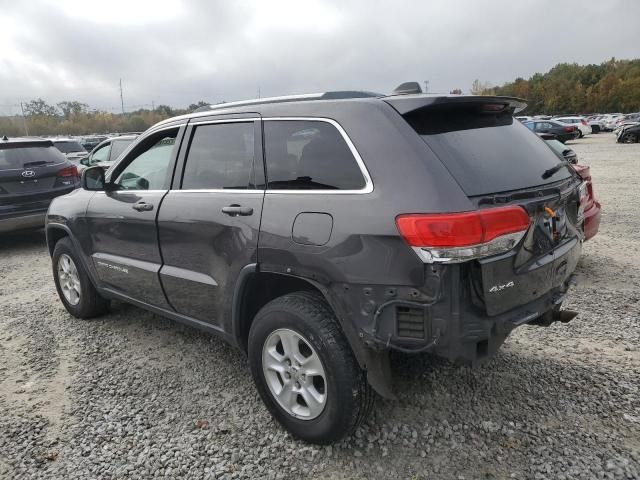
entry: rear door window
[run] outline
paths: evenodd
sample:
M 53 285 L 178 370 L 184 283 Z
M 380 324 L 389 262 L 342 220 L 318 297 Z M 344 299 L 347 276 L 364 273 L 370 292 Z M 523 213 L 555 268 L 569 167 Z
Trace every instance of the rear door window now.
M 404 116 L 430 148 L 439 158 L 463 189 L 467 195 L 472 196 L 517 190 L 555 182 L 570 176 L 568 170 L 563 168 L 547 179 L 542 178 L 543 173 L 557 164 L 559 159 L 538 136 L 532 133 L 508 112 L 500 113 L 485 113 L 476 105 L 472 104 L 420 110 Z M 541 122 L 536 125 L 547 125 L 549 122 Z
M 245 122 L 220 123 L 196 126 L 193 133 L 186 161 L 182 182 L 182 189 L 249 189 L 252 185 L 252 176 L 255 153 L 255 129 L 253 121 Z
M 365 188 L 366 182 L 362 172 L 352 152 L 341 134 L 333 124 L 321 121 L 293 120 L 265 120 L 264 126 L 265 156 L 269 190 L 359 190 Z

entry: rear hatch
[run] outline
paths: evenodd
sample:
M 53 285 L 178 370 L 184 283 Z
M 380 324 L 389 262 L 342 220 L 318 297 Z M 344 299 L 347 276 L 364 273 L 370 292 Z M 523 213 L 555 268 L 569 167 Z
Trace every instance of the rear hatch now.
M 52 198 L 72 190 L 78 185 L 78 179 L 77 170 L 68 161 L 63 154 L 56 149 L 51 142 L 35 140 L 15 142 L 0 143 L 0 214 L 6 214 L 26 210 L 45 209 Z
M 387 100 L 400 113 L 441 161 L 478 210 L 504 206 L 519 206 L 525 209 L 530 219 L 529 227 L 521 240 L 510 250 L 488 257 L 474 259 L 474 290 L 484 304 L 489 315 L 500 314 L 543 296 L 553 289 L 564 284 L 575 268 L 580 253 L 582 237 L 580 211 L 580 190 L 581 180 L 569 164 L 560 160 L 542 140 L 513 117 L 513 113 L 524 106 L 521 100 L 501 97 L 461 97 L 441 97 L 435 101 L 427 97 L 422 107 L 416 97 L 410 100 L 397 97 Z

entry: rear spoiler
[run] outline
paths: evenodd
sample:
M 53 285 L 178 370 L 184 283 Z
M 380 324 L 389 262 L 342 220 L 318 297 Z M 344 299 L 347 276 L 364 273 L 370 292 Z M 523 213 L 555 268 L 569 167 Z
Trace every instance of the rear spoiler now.
M 442 96 L 423 94 L 418 94 L 414 95 L 395 95 L 381 98 L 389 104 L 403 116 L 414 111 L 434 107 L 441 107 L 447 105 L 486 105 L 495 106 L 504 105 L 504 108 L 510 110 L 513 115 L 525 109 L 527 105 L 525 100 L 516 97 L 496 96 L 453 95 L 449 96 Z M 496 112 L 500 110 L 491 110 Z
M 37 147 L 53 147 L 54 145 L 51 140 L 41 139 L 43 140 L 33 140 L 0 142 L 0 150 L 16 148 Z

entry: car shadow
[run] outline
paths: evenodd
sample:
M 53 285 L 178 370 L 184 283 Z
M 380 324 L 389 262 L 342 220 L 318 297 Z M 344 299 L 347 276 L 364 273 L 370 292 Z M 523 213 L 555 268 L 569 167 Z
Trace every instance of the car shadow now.
M 38 247 L 46 247 L 46 238 L 44 229 L 38 229 L 36 230 L 29 230 L 4 233 L 0 234 L 0 251 L 3 251 L 11 249 L 17 250 L 30 249 Z

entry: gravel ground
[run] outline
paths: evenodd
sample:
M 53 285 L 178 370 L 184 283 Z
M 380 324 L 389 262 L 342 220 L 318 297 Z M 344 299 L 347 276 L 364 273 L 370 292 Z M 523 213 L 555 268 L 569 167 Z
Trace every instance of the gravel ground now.
M 0 246 L 0 478 L 300 478 L 499 479 L 640 478 L 640 215 L 636 200 L 640 177 L 640 145 L 618 145 L 611 134 L 598 134 L 573 143 L 582 163 L 591 165 L 596 193 L 605 207 L 600 234 L 586 244 L 579 268 L 581 281 L 570 297 L 570 306 L 582 312 L 572 323 L 548 328 L 523 327 L 510 337 L 495 359 L 480 369 L 456 366 L 427 356 L 395 359 L 397 401 L 379 401 L 372 419 L 353 436 L 331 447 L 314 447 L 294 440 L 272 421 L 257 395 L 244 358 L 220 340 L 124 304 L 115 304 L 111 314 L 88 322 L 72 319 L 57 300 L 43 234 L 35 232 L 2 237 Z

